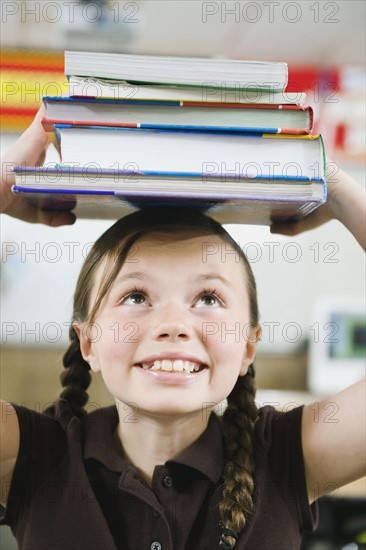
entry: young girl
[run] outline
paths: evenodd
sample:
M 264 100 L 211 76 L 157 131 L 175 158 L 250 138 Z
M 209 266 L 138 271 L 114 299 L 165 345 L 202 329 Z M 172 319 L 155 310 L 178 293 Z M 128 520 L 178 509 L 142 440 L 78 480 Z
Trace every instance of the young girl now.
M 69 348 L 65 355 L 61 397 L 41 415 L 16 404 L 2 402 L 2 502 L 6 509 L 3 522 L 11 526 L 22 549 L 53 550 L 211 550 L 270 549 L 293 550 L 300 547 L 302 531 L 314 529 L 317 519 L 316 498 L 364 475 L 365 385 L 363 380 L 319 404 L 320 418 L 314 418 L 312 406 L 298 407 L 284 414 L 269 406 L 256 408 L 253 360 L 260 335 L 255 281 L 246 257 L 224 228 L 200 212 L 183 208 L 148 208 L 119 220 L 98 239 L 82 267 L 75 294 Z M 365 204 L 362 189 L 349 177 L 341 171 L 338 181 L 328 181 L 328 203 L 299 223 L 273 227 L 274 231 L 292 235 L 335 218 L 343 222 L 364 247 Z M 72 213 L 41 213 L 8 192 L 12 177 L 5 173 L 3 188 L 6 212 L 19 218 L 56 225 L 73 222 Z M 47 142 L 37 119 L 4 159 L 7 163 L 34 162 L 41 157 Z M 116 404 L 84 413 L 91 370 L 101 375 Z M 328 402 L 337 403 L 337 423 L 324 422 Z M 221 418 L 212 410 L 227 397 L 227 408 Z M 206 253 L 224 246 L 226 255 Z M 240 325 L 240 340 L 231 331 Z

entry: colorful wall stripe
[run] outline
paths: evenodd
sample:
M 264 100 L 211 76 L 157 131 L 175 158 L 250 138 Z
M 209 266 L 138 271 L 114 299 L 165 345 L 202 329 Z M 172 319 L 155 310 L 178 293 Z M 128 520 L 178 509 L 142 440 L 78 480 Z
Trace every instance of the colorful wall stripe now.
M 1 80 L 0 97 L 1 107 L 0 126 L 2 132 L 22 132 L 31 122 L 40 105 L 44 95 L 63 95 L 68 93 L 67 79 L 64 75 L 64 56 L 63 51 L 52 51 L 17 49 L 9 49 L 3 48 L 1 54 L 0 68 L 1 72 Z

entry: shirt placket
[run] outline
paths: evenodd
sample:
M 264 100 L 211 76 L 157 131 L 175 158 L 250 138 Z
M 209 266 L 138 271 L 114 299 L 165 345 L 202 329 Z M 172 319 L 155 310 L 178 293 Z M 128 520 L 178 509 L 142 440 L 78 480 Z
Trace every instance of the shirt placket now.
M 144 529 L 144 533 L 137 528 L 135 535 L 136 537 L 136 547 L 126 546 L 126 550 L 169 550 L 173 550 L 172 539 L 173 541 L 170 524 L 166 516 L 166 506 L 171 510 L 172 497 L 171 493 L 172 485 L 169 487 L 171 480 L 165 468 L 164 475 L 154 473 L 153 482 L 153 487 L 155 486 L 157 477 L 160 477 L 161 489 L 165 489 L 166 493 L 162 492 L 154 493 L 148 485 L 143 483 L 143 481 L 134 468 L 128 468 L 121 476 L 119 480 L 118 487 L 123 498 L 122 493 L 126 493 L 138 499 L 141 503 L 141 520 L 143 515 L 145 524 L 148 522 L 150 526 L 148 530 Z M 131 522 L 136 524 L 136 518 L 131 518 Z M 120 550 L 125 550 L 121 545 Z
M 166 466 L 156 466 L 154 472 L 152 480 L 152 489 L 156 497 L 164 509 L 166 521 L 168 522 L 170 529 L 170 540 L 174 542 L 176 515 L 176 502 L 174 488 L 174 479 L 172 473 L 168 470 Z

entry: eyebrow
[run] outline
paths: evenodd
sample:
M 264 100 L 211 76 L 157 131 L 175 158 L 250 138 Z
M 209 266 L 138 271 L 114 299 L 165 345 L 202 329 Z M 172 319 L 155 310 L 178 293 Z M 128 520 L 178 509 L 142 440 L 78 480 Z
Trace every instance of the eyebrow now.
M 203 274 L 199 276 L 198 275 L 197 280 L 205 282 L 208 281 L 213 281 L 218 280 L 228 287 L 233 287 L 232 283 L 222 276 L 218 274 Z
M 146 278 L 147 273 L 139 272 L 130 272 L 132 273 L 128 273 L 120 275 L 117 277 L 116 282 L 118 282 L 133 279 L 137 279 L 142 280 Z

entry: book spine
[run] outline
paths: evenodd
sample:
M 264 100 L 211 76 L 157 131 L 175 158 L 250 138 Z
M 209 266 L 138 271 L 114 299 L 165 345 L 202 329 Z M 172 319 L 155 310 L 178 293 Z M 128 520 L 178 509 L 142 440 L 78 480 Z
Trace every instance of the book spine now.
M 180 105 L 187 107 L 215 108 L 253 109 L 264 110 L 304 110 L 303 105 L 299 104 L 280 104 L 258 103 L 237 103 L 209 102 L 187 101 L 182 101 Z
M 166 200 L 171 199 L 175 200 L 184 199 L 200 200 L 209 201 L 212 207 L 216 203 L 220 204 L 229 201 L 247 201 L 263 203 L 268 203 L 287 204 L 292 202 L 296 203 L 300 203 L 304 202 L 303 208 L 311 208 L 312 204 L 320 204 L 324 202 L 322 197 L 290 196 L 273 198 L 253 195 L 244 197 L 242 194 L 228 193 L 208 193 L 204 191 L 199 192 L 179 191 L 178 195 L 175 191 L 162 191 L 154 190 L 147 196 L 145 191 L 137 190 L 124 190 L 76 189 L 56 188 L 48 189 L 14 185 L 11 190 L 16 193 L 34 193 L 48 196 L 51 199 L 62 198 L 62 195 L 69 195 L 73 198 L 79 195 L 91 196 L 110 195 L 114 196 L 119 199 L 124 198 L 128 201 L 140 198 L 146 201 L 150 204 L 151 199 L 155 198 Z
M 112 80 L 116 84 L 126 83 L 131 86 L 143 87 L 148 86 L 165 88 L 164 87 L 182 88 L 182 94 L 184 90 L 201 90 L 206 88 L 210 88 L 210 82 L 203 81 L 192 83 L 172 82 L 165 79 L 158 81 L 147 81 L 132 80 L 129 78 L 112 78 L 108 75 L 98 71 L 98 75 L 94 71 L 80 71 L 79 74 L 72 74 L 65 69 L 65 77 L 69 80 L 72 78 L 78 77 L 91 78 L 101 80 Z M 285 85 L 283 85 L 278 82 L 259 85 L 253 87 L 252 82 L 244 81 L 237 82 L 234 86 L 225 86 L 221 82 L 221 90 L 224 90 L 228 92 L 237 92 L 237 85 L 239 85 L 241 91 L 244 92 L 278 93 L 285 93 Z
M 164 101 L 168 102 L 181 101 L 195 102 L 207 104 L 225 103 L 263 105 L 273 105 L 284 104 L 292 106 L 295 105 L 305 105 L 306 99 L 306 92 L 290 93 L 273 93 L 267 94 L 261 90 L 261 94 L 251 98 L 239 98 L 235 101 L 231 100 L 226 101 L 226 94 L 223 99 L 221 91 L 217 89 L 216 98 L 212 96 L 202 99 L 202 94 L 199 93 L 200 89 L 185 89 L 181 87 L 171 86 L 148 86 L 144 85 L 136 87 L 125 81 L 119 82 L 102 78 L 80 77 L 69 77 L 69 97 L 78 99 L 87 98 L 94 100 L 106 100 L 121 101 L 136 96 L 135 101 L 145 100 L 148 101 Z M 172 92 L 179 94 L 174 97 L 168 96 Z M 89 86 L 99 89 L 99 92 L 91 90 Z M 156 93 L 161 93 L 161 97 L 157 97 Z M 251 93 L 255 91 L 252 89 L 247 91 Z
M 90 122 L 75 120 L 66 120 L 52 119 L 42 118 L 41 122 L 46 132 L 53 132 L 55 127 L 80 127 L 84 128 L 95 127 L 109 128 L 107 127 L 118 128 L 139 128 L 141 125 L 138 123 L 125 123 L 105 122 L 101 123 L 97 121 L 90 121 Z
M 71 97 L 59 96 L 43 96 L 42 99 L 46 106 L 50 103 L 61 103 L 59 102 L 80 104 L 87 103 L 115 104 L 120 105 L 138 105 L 157 106 L 178 107 L 182 106 L 183 102 L 174 100 L 134 99 L 121 99 L 103 98 L 99 98 L 92 96 L 75 96 Z
M 20 177 L 24 174 L 55 176 L 72 176 L 81 175 L 85 177 L 94 175 L 110 177 L 136 177 L 160 179 L 175 179 L 180 180 L 185 179 L 195 181 L 222 181 L 222 174 L 218 175 L 209 174 L 201 172 L 190 172 L 162 171 L 150 170 L 136 171 L 107 169 L 85 168 L 58 165 L 54 167 L 25 167 L 19 166 L 12 169 Z M 324 183 L 324 177 L 313 177 L 298 175 L 271 175 L 260 174 L 246 177 L 241 176 L 241 181 L 260 181 L 269 180 L 285 182 L 289 183 L 294 182 L 302 182 L 307 183 L 311 182 Z M 238 174 L 225 174 L 225 181 L 229 182 L 238 180 Z
M 241 135 L 250 137 L 267 138 L 296 139 L 307 139 L 311 140 L 318 139 L 320 135 L 311 135 L 307 129 L 266 128 L 254 127 L 202 126 L 162 124 L 126 123 L 107 123 L 75 121 L 52 121 L 55 130 L 81 128 L 87 130 L 133 131 L 183 133 L 212 133 L 230 135 Z M 50 131 L 49 118 L 45 123 L 46 131 Z
M 189 132 L 193 131 L 221 133 L 229 134 L 227 133 L 257 134 L 261 135 L 266 134 L 274 134 L 281 133 L 281 128 L 247 127 L 217 126 L 195 125 L 184 125 L 162 124 L 148 124 L 142 123 L 137 125 L 138 128 L 145 129 L 155 129 Z
M 81 127 L 87 129 L 92 129 L 96 128 L 105 129 L 116 129 L 133 128 L 138 129 L 175 131 L 188 132 L 192 131 L 226 133 L 260 134 L 271 133 L 281 133 L 282 128 L 258 127 L 243 127 L 221 126 L 165 124 L 149 123 L 127 123 L 105 122 L 68 120 L 46 119 L 42 119 L 42 124 L 46 132 L 52 132 L 55 126 L 65 128 Z M 306 130 L 295 130 L 294 133 L 304 133 Z M 293 132 L 290 128 L 289 133 Z
M 99 190 L 87 189 L 89 190 L 81 189 L 53 188 L 51 189 L 53 190 L 42 188 L 29 187 L 21 185 L 12 185 L 12 191 L 16 193 L 29 193 L 46 194 L 51 196 L 56 195 L 72 195 L 70 196 L 79 195 L 115 195 L 115 191 L 111 190 Z
M 100 98 L 89 96 L 77 96 L 73 97 L 55 96 L 45 96 L 41 99 L 46 106 L 50 103 L 59 103 L 59 102 L 80 104 L 87 103 L 94 103 L 124 105 L 151 106 L 202 108 L 213 109 L 211 108 L 222 109 L 244 109 L 267 110 L 310 110 L 312 107 L 305 107 L 301 104 L 279 104 L 257 103 L 240 103 L 196 101 L 184 101 L 166 100 L 128 99 L 120 99 Z

